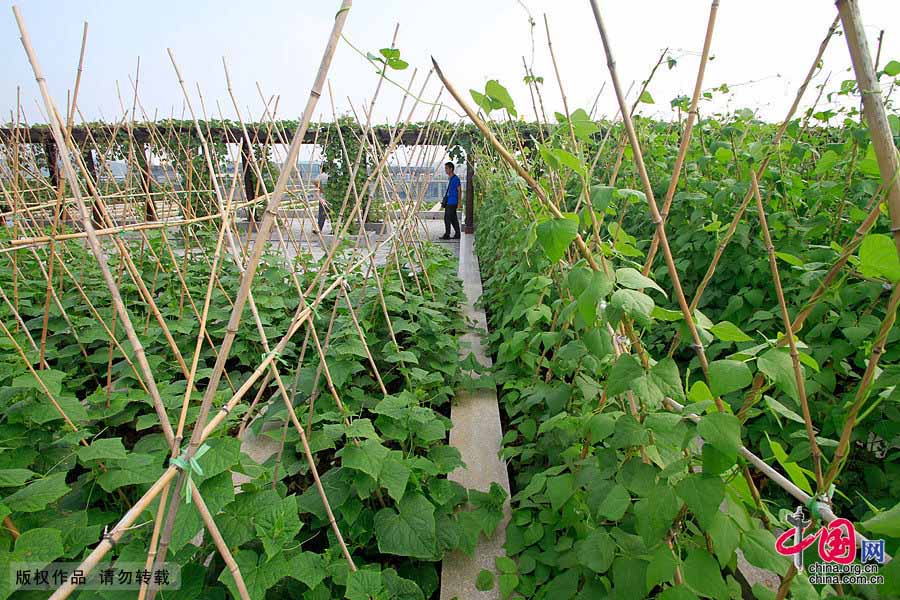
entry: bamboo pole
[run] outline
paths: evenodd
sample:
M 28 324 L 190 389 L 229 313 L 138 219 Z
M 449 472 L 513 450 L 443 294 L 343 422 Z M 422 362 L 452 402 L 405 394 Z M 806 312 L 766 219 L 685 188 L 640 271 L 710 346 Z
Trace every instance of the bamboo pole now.
M 719 0 L 713 0 L 710 7 L 709 17 L 694 88 L 681 142 L 665 197 L 661 214 L 664 222 L 667 218 L 677 187 L 682 168 L 691 140 L 694 125 L 697 115 L 697 108 L 702 89 L 706 66 L 708 62 L 713 32 L 719 4 Z M 659 237 L 655 231 L 654 236 L 647 254 L 643 271 L 644 276 L 648 275 L 652 267 L 659 245 Z
M 665 226 L 656 203 L 630 113 L 626 109 L 625 100 L 618 77 L 608 38 L 596 0 L 591 0 L 591 5 L 607 58 L 607 63 L 614 89 L 622 114 L 627 136 L 633 152 L 634 159 L 647 201 L 652 220 L 655 226 L 674 291 L 686 324 L 692 336 L 693 346 L 702 369 L 708 380 L 708 363 L 698 331 L 683 291 L 665 230 Z M 725 409 L 721 398 L 715 397 L 716 404 L 720 411 Z
M 121 319 L 150 393 L 164 433 L 172 434 L 171 427 L 143 347 L 137 336 L 107 263 L 107 258 L 94 231 L 90 215 L 82 199 L 78 180 L 67 152 L 62 152 L 63 168 L 81 213 L 84 228 L 88 235 L 88 245 L 98 262 L 105 282 L 110 291 L 115 308 Z M 22 43 L 30 62 L 48 112 L 51 131 L 58 146 L 67 148 L 52 100 L 49 95 L 48 89 L 18 7 L 14 5 L 13 10 L 21 35 Z
M 756 171 L 758 179 L 763 177 L 772 156 L 776 151 L 793 117 L 812 78 L 818 69 L 821 60 L 830 40 L 837 28 L 839 20 L 836 16 L 820 45 L 816 55 L 803 82 L 796 92 L 793 102 L 772 141 L 772 146 L 760 163 Z M 714 255 L 706 272 L 694 293 L 690 306 L 691 312 L 697 308 L 704 292 L 715 272 L 718 264 L 734 233 L 746 209 L 753 197 L 752 190 L 748 189 L 735 214 L 722 240 L 715 250 Z M 680 334 L 675 334 L 667 355 L 672 356 L 677 348 L 680 340 Z
M 206 389 L 188 446 L 183 453 L 188 460 L 193 456 L 200 444 L 200 437 L 238 330 L 244 308 L 251 294 L 251 285 L 263 251 L 269 239 L 279 204 L 286 190 L 288 181 L 295 167 L 302 142 L 322 89 L 342 29 L 353 0 L 343 0 L 341 7 L 335 16 L 334 24 L 314 83 L 305 107 L 301 123 L 296 132 L 287 156 L 286 167 L 279 176 L 245 266 L 223 340 Z M 183 472 L 178 479 L 173 496 L 175 500 L 169 510 L 161 539 L 157 563 L 165 558 L 167 542 L 173 528 L 179 504 L 177 500 L 186 477 Z M 184 82 L 174 61 L 174 56 L 170 49 L 170 55 L 180 82 Z M 324 503 L 328 503 L 320 484 L 319 489 Z M 154 591 L 151 587 L 150 596 L 152 600 Z
M 885 109 L 876 72 L 872 63 L 858 2 L 858 0 L 838 0 L 836 3 L 845 34 L 850 55 L 862 99 L 864 111 L 881 175 L 881 179 L 886 191 L 886 198 L 891 221 L 891 228 L 898 254 L 900 254 L 900 186 L 895 175 L 900 169 L 900 163 Z
M 784 335 L 789 346 L 794 375 L 813 462 L 816 481 L 819 493 L 825 493 L 827 489 L 823 485 L 823 480 L 821 464 L 821 452 L 817 442 L 805 388 L 805 381 L 803 371 L 799 361 L 799 357 L 789 312 L 785 300 L 775 254 L 775 250 L 768 227 L 765 211 L 759 189 L 755 172 L 751 171 L 751 177 L 752 191 L 756 200 L 759 219 L 768 256 L 771 273 L 782 318 L 782 323 L 785 329 Z

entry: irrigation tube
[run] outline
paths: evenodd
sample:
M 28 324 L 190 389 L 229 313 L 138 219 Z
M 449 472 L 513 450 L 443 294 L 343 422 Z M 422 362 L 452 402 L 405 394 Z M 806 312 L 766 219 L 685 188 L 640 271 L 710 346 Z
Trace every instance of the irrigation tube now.
M 754 465 L 757 469 L 806 506 L 812 498 L 780 473 L 746 448 L 742 444 L 739 448 L 739 453 L 747 460 Z M 839 517 L 824 503 L 819 504 L 819 517 L 829 524 Z M 676 412 L 681 413 L 685 407 L 667 396 L 664 400 L 664 405 Z M 860 545 L 862 541 L 871 541 L 854 528 L 856 543 Z M 689 412 L 685 417 L 696 423 L 700 420 L 699 416 Z M 886 563 L 892 559 L 889 554 L 885 553 Z

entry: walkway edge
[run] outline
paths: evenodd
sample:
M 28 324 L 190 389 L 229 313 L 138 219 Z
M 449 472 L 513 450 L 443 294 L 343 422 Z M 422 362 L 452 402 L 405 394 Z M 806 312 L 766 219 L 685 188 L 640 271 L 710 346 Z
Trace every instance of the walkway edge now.
M 509 496 L 510 487 L 506 465 L 499 457 L 503 435 L 496 390 L 489 389 L 472 392 L 458 391 L 451 409 L 450 445 L 458 449 L 466 466 L 449 474 L 448 478 L 465 487 L 488 491 L 493 481 L 502 486 Z M 504 517 L 490 539 L 481 536 L 472 556 L 457 552 L 450 553 L 443 559 L 440 600 L 500 599 L 498 586 L 487 592 L 478 591 L 474 585 L 478 574 L 483 568 L 495 573 L 495 581 L 499 577 L 495 565 L 495 558 L 504 554 L 506 527 L 510 517 L 510 507 L 508 497 L 504 507 Z M 461 339 L 460 358 L 464 358 L 471 351 L 483 366 L 492 367 L 492 361 L 482 343 L 481 331 L 487 331 L 486 315 L 474 305 L 483 293 L 479 263 L 474 251 L 474 235 L 466 234 L 460 239 L 459 276 L 463 283 L 464 297 L 463 312 L 467 319 L 475 322 L 476 330 L 467 332 Z

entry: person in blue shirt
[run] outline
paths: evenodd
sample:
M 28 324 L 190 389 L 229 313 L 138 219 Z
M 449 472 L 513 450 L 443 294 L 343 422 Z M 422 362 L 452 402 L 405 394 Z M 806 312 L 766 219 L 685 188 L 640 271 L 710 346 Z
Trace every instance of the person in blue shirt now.
M 443 199 L 445 233 L 439 239 L 460 239 L 460 227 L 457 214 L 457 210 L 459 203 L 461 184 L 459 177 L 454 172 L 456 167 L 452 161 L 445 163 L 445 172 L 449 177 L 448 186 Z M 451 238 L 451 225 L 455 233 Z

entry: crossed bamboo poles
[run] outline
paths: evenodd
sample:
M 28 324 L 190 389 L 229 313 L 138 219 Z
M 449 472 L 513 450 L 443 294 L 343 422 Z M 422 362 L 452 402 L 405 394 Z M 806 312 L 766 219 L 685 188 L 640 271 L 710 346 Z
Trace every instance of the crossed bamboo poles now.
M 101 269 L 106 285 L 116 307 L 112 327 L 107 326 L 72 272 L 65 265 L 67 254 L 51 256 L 50 263 L 58 262 L 82 295 L 110 338 L 112 344 L 128 361 L 141 385 L 150 393 L 173 458 L 188 460 L 202 443 L 226 420 L 229 413 L 248 393 L 265 373 L 266 380 L 274 379 L 280 395 L 287 406 L 290 419 L 301 439 L 311 472 L 338 542 L 351 569 L 355 566 L 332 513 L 316 470 L 316 465 L 306 439 L 306 435 L 293 407 L 293 385 L 290 395 L 281 379 L 275 360 L 298 331 L 305 326 L 307 330 L 307 339 L 313 339 L 319 358 L 319 366 L 322 370 L 329 389 L 337 405 L 342 406 L 328 370 L 326 356 L 328 345 L 326 338 L 324 349 L 319 340 L 313 320 L 316 308 L 332 293 L 339 293 L 339 299 L 343 299 L 354 323 L 354 329 L 367 350 L 368 360 L 383 393 L 387 393 L 377 367 L 367 346 L 349 294 L 347 275 L 360 271 L 364 266 L 367 270 L 365 281 L 371 278 L 376 282 L 376 291 L 397 350 L 401 350 L 392 329 L 390 317 L 384 303 L 382 278 L 387 277 L 391 269 L 380 275 L 376 267 L 375 257 L 377 252 L 387 250 L 388 265 L 393 265 L 402 284 L 403 264 L 410 265 L 410 272 L 421 293 L 424 285 L 431 289 L 423 258 L 419 250 L 418 218 L 417 213 L 424 197 L 425 185 L 415 197 L 407 187 L 407 196 L 416 200 L 402 206 L 399 215 L 389 215 L 393 231 L 372 248 L 367 238 L 361 237 L 367 248 L 356 251 L 363 256 L 340 274 L 334 261 L 339 247 L 336 243 L 329 250 L 312 283 L 307 290 L 302 289 L 295 272 L 290 271 L 301 302 L 284 336 L 274 346 L 267 340 L 252 298 L 251 283 L 265 246 L 273 232 L 277 234 L 283 252 L 287 256 L 288 250 L 281 227 L 278 223 L 278 206 L 287 191 L 287 184 L 291 176 L 292 166 L 296 164 L 305 130 L 323 88 L 330 60 L 350 5 L 350 0 L 345 0 L 337 14 L 331 37 L 305 111 L 302 125 L 296 133 L 286 160 L 287 168 L 283 169 L 274 190 L 263 198 L 267 205 L 259 231 L 249 248 L 243 247 L 240 236 L 235 236 L 233 230 L 233 216 L 239 204 L 234 196 L 237 179 L 237 168 L 227 194 L 220 188 L 220 175 L 210 160 L 208 151 L 204 152 L 212 186 L 211 190 L 188 190 L 180 209 L 186 218 L 179 222 L 133 226 L 115 223 L 105 205 L 105 200 L 128 197 L 128 190 L 117 190 L 111 195 L 103 196 L 97 187 L 96 172 L 78 151 L 70 137 L 66 136 L 61 127 L 61 121 L 46 90 L 46 86 L 20 14 L 15 11 L 22 35 L 23 44 L 34 69 L 36 79 L 41 89 L 54 138 L 59 148 L 64 149 L 61 156 L 65 178 L 73 196 L 63 204 L 61 191 L 54 206 L 57 222 L 65 204 L 79 209 L 83 233 L 42 236 L 34 236 L 25 242 L 19 241 L 14 250 L 9 251 L 15 264 L 21 252 L 26 251 L 36 254 L 41 245 L 48 243 L 66 250 L 65 242 L 85 238 Z M 137 328 L 125 307 L 117 289 L 124 276 L 130 277 L 141 289 L 140 273 L 127 245 L 120 239 L 122 232 L 135 232 L 141 241 L 141 261 L 145 252 L 152 253 L 146 231 L 155 227 L 161 230 L 165 248 L 182 289 L 182 301 L 186 297 L 193 313 L 201 322 L 191 366 L 187 367 L 158 310 L 153 308 L 153 298 L 144 292 L 142 298 L 156 315 L 160 326 L 165 333 L 171 349 L 188 381 L 187 389 L 177 429 L 173 429 L 161 402 L 152 371 L 149 367 L 136 332 Z M 179 492 L 186 475 L 178 466 L 170 465 L 160 478 L 104 537 L 83 563 L 82 570 L 88 574 L 154 498 L 161 497 L 147 561 L 148 566 L 164 560 L 178 504 Z M 188 446 L 183 449 L 179 447 L 185 422 L 186 410 L 196 374 L 199 351 L 205 341 L 211 344 L 206 331 L 206 325 L 213 289 L 221 289 L 233 307 L 222 346 L 217 349 L 215 366 L 202 401 L 200 414 L 195 423 Z M 231 346 L 237 334 L 243 310 L 246 304 L 250 305 L 252 315 L 259 331 L 266 354 L 251 376 L 236 389 L 227 404 L 210 417 L 213 393 L 218 389 L 219 380 L 227 376 L 224 367 Z M 414 104 L 405 120 L 398 120 L 391 143 L 385 148 L 380 148 L 368 139 L 369 121 L 375 97 L 366 112 L 367 118 L 361 139 L 363 143 L 360 150 L 377 159 L 378 165 L 370 176 L 362 190 L 347 190 L 347 198 L 353 192 L 353 203 L 345 203 L 349 213 L 341 220 L 342 230 L 337 237 L 344 237 L 353 219 L 363 224 L 367 207 L 363 208 L 363 200 L 370 192 L 369 184 L 377 181 L 382 190 L 387 189 L 384 179 L 388 157 L 394 153 L 404 130 L 410 121 L 418 102 Z M 177 261 L 177 252 L 170 244 L 165 232 L 168 227 L 181 228 L 185 233 L 184 266 L 185 271 L 191 243 L 211 268 L 202 310 L 191 296 Z M 197 488 L 192 485 L 191 494 L 204 523 L 234 579 L 241 598 L 248 597 L 239 569 L 218 530 Z M 240 288 L 233 298 L 229 298 L 219 279 L 218 273 L 224 260 L 223 248 L 242 274 Z M 213 256 L 209 257 L 203 245 L 193 233 L 191 225 L 203 221 L 219 221 L 218 234 Z M 92 221 L 100 217 L 101 233 L 114 244 L 120 256 L 118 276 L 114 275 L 108 264 L 107 255 Z M 191 217 L 191 196 L 211 193 L 216 201 L 212 212 L 202 217 Z M 115 330 L 117 325 L 125 331 L 137 363 L 132 365 L 125 350 L 116 339 Z M 18 217 L 22 216 L 19 191 L 15 188 L 11 190 L 4 189 L 4 196 L 13 199 L 12 206 Z M 187 104 L 202 144 L 206 143 L 205 134 L 192 107 Z M 138 76 L 134 81 L 134 96 L 131 114 L 133 120 L 140 105 L 137 90 Z M 75 586 L 68 584 L 54 592 L 53 598 L 63 598 L 69 595 Z M 437 145 L 442 144 L 441 134 L 434 135 L 429 126 L 424 132 L 426 139 Z M 430 159 L 425 152 L 420 153 L 419 161 L 433 164 L 437 149 L 432 147 Z M 48 297 L 56 298 L 53 277 L 47 272 Z M 128 117 L 123 120 L 132 149 L 135 143 Z M 174 479 L 175 483 L 172 504 L 166 512 L 164 505 Z M 259 180 L 263 173 L 256 161 L 250 160 L 245 168 L 254 169 Z M 88 211 L 81 185 L 87 188 L 88 197 L 93 200 L 94 211 Z M 172 62 L 185 93 L 185 100 L 190 102 L 173 54 Z M 16 218 L 14 223 L 26 223 L 33 235 L 35 226 L 26 219 Z M 295 240 L 290 229 L 289 235 L 296 251 L 301 248 L 302 241 Z M 337 300 L 328 328 L 330 334 L 339 303 Z M 43 383 L 22 352 L 21 357 L 25 360 L 38 382 Z M 154 595 L 155 589 L 142 588 L 141 597 Z M 133 150 L 129 150 L 129 164 L 139 163 Z M 151 133 L 158 144 L 162 141 L 159 131 L 151 128 Z M 13 308 L 13 313 L 18 316 L 14 302 L 4 295 L 7 305 Z M 188 161 L 186 181 L 190 182 L 192 163 Z M 396 186 L 391 186 L 394 202 L 399 201 Z M 19 316 L 16 325 L 28 333 Z M 55 403 L 49 390 L 42 386 L 46 395 Z M 164 198 L 171 201 L 174 194 L 164 193 Z M 95 142 L 94 145 L 102 159 L 101 147 Z M 309 202 L 303 206 L 309 219 Z M 331 275 L 335 278 L 329 284 L 325 275 Z M 436 112 L 432 105 L 429 122 Z M 277 129 L 272 112 L 270 122 Z M 354 177 L 359 165 L 358 157 L 354 169 Z M 68 420 L 63 410 L 57 405 L 59 412 Z M 74 112 L 77 108 L 73 101 L 70 111 Z M 230 78 L 225 70 L 230 93 Z M 89 149 L 88 153 L 93 163 L 93 155 Z M 4 331 L 14 338 L 4 325 Z M 28 337 L 33 347 L 37 343 Z M 266 102 L 266 113 L 269 114 L 269 106 Z M 157 275 L 161 263 L 157 261 Z M 83 176 L 84 181 L 79 180 L 79 174 Z M 306 348 L 301 352 L 301 361 Z
M 877 352 L 873 353 L 875 360 L 869 362 L 871 364 L 877 364 L 877 353 L 880 353 L 883 348 L 886 332 L 889 330 L 893 320 L 892 316 L 897 304 L 896 295 L 896 293 L 892 295 L 889 305 L 888 316 L 882 326 L 882 329 L 877 339 L 875 348 Z M 664 204 L 664 209 L 661 214 L 656 208 L 655 213 L 655 219 L 654 220 L 657 226 L 657 232 L 654 238 L 654 242 L 658 244 L 658 240 L 662 240 L 662 243 L 664 255 L 671 253 L 666 249 L 664 225 L 663 218 L 665 214 L 667 206 Z M 850 246 L 849 247 L 849 251 L 846 251 L 842 256 L 843 263 L 848 255 L 852 252 L 853 244 L 858 244 L 864 234 L 874 223 L 876 219 L 874 218 L 869 218 L 864 224 L 865 227 L 861 227 Z M 748 203 L 750 198 L 756 198 L 761 221 L 766 217 L 763 209 L 761 200 L 755 178 L 755 173 L 753 176 L 753 188 L 745 200 L 744 205 Z M 633 126 L 629 132 L 630 111 L 625 111 L 623 106 L 622 112 L 624 116 L 626 128 L 626 132 L 628 133 L 628 142 L 638 151 L 639 145 L 637 142 L 637 137 L 633 130 Z M 867 375 L 864 379 L 863 384 L 859 387 L 858 399 L 864 399 L 865 396 L 864 391 L 866 387 L 871 381 L 871 375 L 868 369 L 867 371 Z M 690 315 L 690 307 L 688 307 L 686 311 L 683 299 L 683 293 L 679 293 L 679 300 L 682 307 L 682 311 L 688 324 L 692 323 L 692 319 Z M 695 334 L 691 334 L 695 341 L 694 347 L 698 354 L 698 358 L 701 360 L 701 364 L 704 364 L 705 360 L 702 346 L 696 342 L 697 338 Z M 786 313 L 786 309 L 784 309 L 784 305 L 783 294 L 779 294 L 779 302 L 781 306 L 787 329 L 790 333 L 790 328 L 791 324 Z M 639 174 L 646 188 L 648 181 L 645 170 L 643 169 L 639 159 L 639 154 L 635 154 L 638 159 L 638 166 Z M 223 218 L 223 225 L 220 231 L 220 241 L 217 247 L 217 252 L 221 247 L 222 236 L 226 231 L 228 227 L 227 221 Z M 83 203 L 80 198 L 76 198 L 76 204 L 81 210 L 83 219 L 87 219 L 87 214 Z M 886 180 L 886 185 L 891 193 L 898 188 L 890 179 Z M 670 270 L 673 274 L 673 280 L 676 280 L 677 275 L 673 270 L 673 264 L 670 257 L 667 257 L 667 266 L 669 266 Z M 652 198 L 652 195 L 648 195 L 648 202 L 650 206 L 652 214 L 655 208 L 655 203 Z M 795 374 L 797 371 L 796 367 L 797 365 L 796 349 L 792 349 L 792 357 L 795 367 Z M 674 189 L 675 184 L 677 184 L 677 168 L 676 171 L 673 175 L 673 183 L 670 185 L 670 189 Z M 772 265 L 773 275 L 776 281 L 778 277 L 777 268 L 773 263 Z M 624 103 L 623 97 L 619 88 L 617 90 L 617 95 L 620 100 L 620 104 Z M 867 103 L 863 102 L 866 104 L 867 111 L 871 112 L 878 108 L 870 108 L 869 104 L 873 104 L 871 102 Z M 817 479 L 819 480 L 820 488 L 822 483 L 821 478 L 822 477 L 821 472 L 817 472 Z M 296 332 L 295 325 L 297 321 L 295 318 L 295 322 L 291 327 L 291 335 Z M 689 138 L 689 134 L 686 133 L 682 145 L 685 149 L 687 145 L 684 140 Z M 793 343 L 793 335 L 785 336 L 789 343 Z M 840 265 L 836 264 L 832 272 L 835 273 L 840 269 Z M 71 165 L 66 170 L 68 179 L 72 170 Z M 254 249 L 259 245 L 259 241 L 262 236 L 258 236 L 255 244 L 254 245 Z M 378 177 L 383 188 L 384 187 L 383 180 L 379 171 Z M 696 293 L 695 301 L 697 301 L 700 294 L 702 294 L 702 289 Z M 86 227 L 85 237 L 92 238 L 89 234 L 87 224 Z M 843 434 L 842 437 L 841 444 L 845 447 L 846 443 Z M 833 462 L 831 471 L 835 471 L 837 464 Z M 823 290 L 827 286 L 824 281 L 821 287 L 820 285 L 820 290 Z M 666 201 L 669 202 L 670 200 L 671 193 L 667 193 Z M 48 273 L 47 277 L 48 283 L 52 281 L 52 277 Z M 852 425 L 851 423 L 852 419 L 848 419 L 848 425 L 852 431 Z M 220 216 L 224 217 L 224 210 L 220 207 Z M 356 211 L 359 212 L 359 200 L 357 199 Z M 831 479 L 836 475 L 836 472 L 828 474 Z M 683 161 L 683 151 L 679 151 L 679 156 Z M 773 250 L 771 247 L 771 243 L 768 243 L 770 255 Z M 652 258 L 650 258 L 645 269 L 652 263 Z M 373 259 L 373 254 L 371 253 L 368 255 L 371 262 Z M 817 299 L 815 295 L 812 300 L 811 298 L 810 305 Z M 270 219 L 270 222 L 274 222 L 275 218 L 273 214 Z M 889 204 L 892 209 L 896 207 L 893 202 Z M 810 429 L 808 419 L 806 417 L 808 432 Z M 845 428 L 845 432 L 849 439 L 849 430 Z M 99 201 L 96 192 L 94 192 L 95 200 Z M 396 248 L 395 246 L 395 253 L 393 257 L 397 261 Z M 582 240 L 578 240 L 582 243 L 578 245 L 581 250 L 581 244 L 585 244 Z M 358 192 L 353 190 L 354 196 L 358 196 Z M 306 313 L 304 320 L 308 318 L 310 313 Z M 276 369 L 272 368 L 272 371 L 276 373 L 276 379 L 277 377 L 277 373 Z M 877 212 L 874 211 L 870 214 L 877 216 Z M 614 70 L 613 65 L 610 66 L 614 76 Z M 896 211 L 892 210 L 891 212 L 892 218 Z M 279 388 L 283 391 L 283 385 L 279 384 Z M 280 233 L 280 228 L 276 227 L 276 231 Z M 269 359 L 269 366 L 272 366 L 272 361 Z M 269 206 L 271 207 L 272 203 L 272 199 L 270 199 Z M 799 100 L 799 96 L 802 94 L 802 90 L 798 95 L 798 102 Z M 877 123 L 877 118 L 873 118 L 873 121 Z M 408 248 L 404 246 L 404 250 L 408 252 Z M 710 269 L 714 272 L 714 264 Z M 712 24 L 713 16 L 711 15 L 710 20 Z M 844 3 L 844 9 L 849 3 Z M 896 199 L 896 193 L 891 196 Z M 248 287 L 247 297 L 249 298 L 249 289 Z M 698 80 L 702 78 L 702 73 L 698 78 Z M 221 199 L 221 192 L 217 194 Z M 549 208 L 553 206 L 553 204 L 548 204 Z M 267 212 L 267 219 L 271 213 Z M 764 230 L 767 234 L 767 228 L 764 227 Z M 689 118 L 693 113 L 695 111 L 691 111 Z M 818 297 L 822 297 L 821 296 L 817 290 Z M 853 47 L 851 44 L 851 52 L 853 51 Z M 55 109 L 49 112 L 55 113 Z M 348 195 L 352 191 L 348 189 Z M 57 208 L 58 208 L 60 202 L 57 202 Z M 798 379 L 801 383 L 802 386 L 802 379 Z M 882 155 L 879 155 L 879 159 L 881 159 Z M 894 158 L 894 164 L 896 164 L 896 160 Z M 798 374 L 798 378 L 803 376 Z M 60 212 L 57 210 L 57 216 Z M 95 242 L 96 240 L 96 231 L 95 233 Z M 53 238 L 51 237 L 50 241 L 52 242 Z M 804 416 L 809 417 L 806 413 Z M 848 36 L 848 44 L 850 40 Z M 871 98 L 870 94 L 867 98 Z M 876 113 L 874 117 L 878 117 Z M 58 133 L 54 130 L 54 134 Z M 881 172 L 885 172 L 884 168 Z M 342 285 L 340 289 L 344 289 Z M 856 402 L 854 407 L 856 410 Z M 790 119 L 786 119 L 785 124 L 788 120 Z M 51 122 L 56 123 L 56 120 Z M 896 172 L 896 167 L 893 171 Z M 346 290 L 343 291 L 346 295 Z M 598 14 L 598 21 L 599 19 L 599 12 Z M 702 61 L 701 63 L 701 70 L 702 68 Z M 807 77 L 807 84 L 809 80 Z M 866 98 L 864 95 L 864 102 Z M 417 285 L 419 285 L 418 280 L 417 281 Z M 251 259 L 252 257 L 252 251 L 251 253 Z M 210 278 L 214 280 L 214 277 Z M 48 291 L 48 297 L 50 294 Z M 715 8 L 716 3 L 714 3 Z M 805 88 L 806 83 L 804 83 Z M 282 190 L 283 195 L 284 190 Z M 57 119 L 58 115 L 56 115 Z M 214 269 L 213 273 L 215 273 Z M 601 31 L 602 33 L 602 26 Z M 277 208 L 277 201 L 276 206 Z M 252 300 L 251 305 L 252 307 Z
M 788 344 L 808 439 L 810 443 L 819 495 L 823 494 L 840 471 L 857 415 L 866 397 L 900 302 L 900 285 L 895 285 L 867 367 L 841 434 L 839 445 L 827 474 L 823 475 L 819 450 L 805 392 L 803 375 L 793 331 L 799 327 L 876 221 L 879 213 L 876 193 L 870 213 L 795 321 L 791 321 L 780 282 L 780 277 L 757 179 L 757 172 L 761 175 L 774 151 L 770 151 L 757 171 L 751 173 L 751 186 L 733 219 L 729 232 L 717 250 L 709 269 L 689 306 L 679 282 L 678 274 L 665 232 L 665 218 L 674 196 L 680 170 L 688 148 L 718 3 L 713 1 L 697 80 L 685 129 L 662 212 L 657 207 L 631 117 L 632 111 L 627 110 L 600 11 L 595 0 L 590 2 L 604 46 L 607 62 L 623 120 L 627 143 L 632 147 L 635 165 L 644 192 L 655 231 L 644 269 L 648 274 L 658 248 L 662 250 L 681 312 L 692 338 L 692 344 L 704 373 L 708 377 L 708 362 L 692 315 L 736 226 L 749 202 L 755 198 L 785 333 L 778 345 Z M 858 8 L 854 0 L 839 0 L 839 13 L 820 46 L 815 60 L 773 142 L 773 149 L 780 142 L 808 84 L 817 70 L 819 61 L 840 20 L 844 22 L 849 48 L 863 97 L 866 116 L 872 128 L 883 180 L 883 189 L 889 190 L 888 203 L 893 226 L 892 230 L 900 252 L 900 191 L 896 151 L 878 91 L 875 71 L 871 64 L 860 24 Z M 523 179 L 542 205 L 556 218 L 562 217 L 557 204 L 518 162 L 445 78 L 435 63 L 438 73 L 445 85 L 486 139 L 486 146 L 501 157 L 511 170 Z M 743 456 L 789 493 L 805 501 L 810 499 L 792 483 L 743 447 Z M 601 269 L 579 233 L 574 240 L 578 252 L 594 270 Z M 784 597 L 795 572 L 789 571 L 784 578 L 778 597 Z M 830 521 L 837 517 L 827 506 L 816 516 Z M 759 506 L 758 493 L 746 467 L 743 471 Z M 751 396 L 756 393 L 764 380 L 761 373 L 755 377 Z M 620 354 L 615 333 L 610 329 L 616 355 Z M 667 406 L 680 410 L 681 406 L 667 397 Z M 720 398 L 714 398 L 719 411 L 725 409 Z M 575 136 L 571 135 L 572 147 L 579 148 Z M 620 158 L 613 169 L 614 174 L 620 166 Z M 675 338 L 670 355 L 678 344 Z M 634 413 L 633 399 L 629 399 Z

